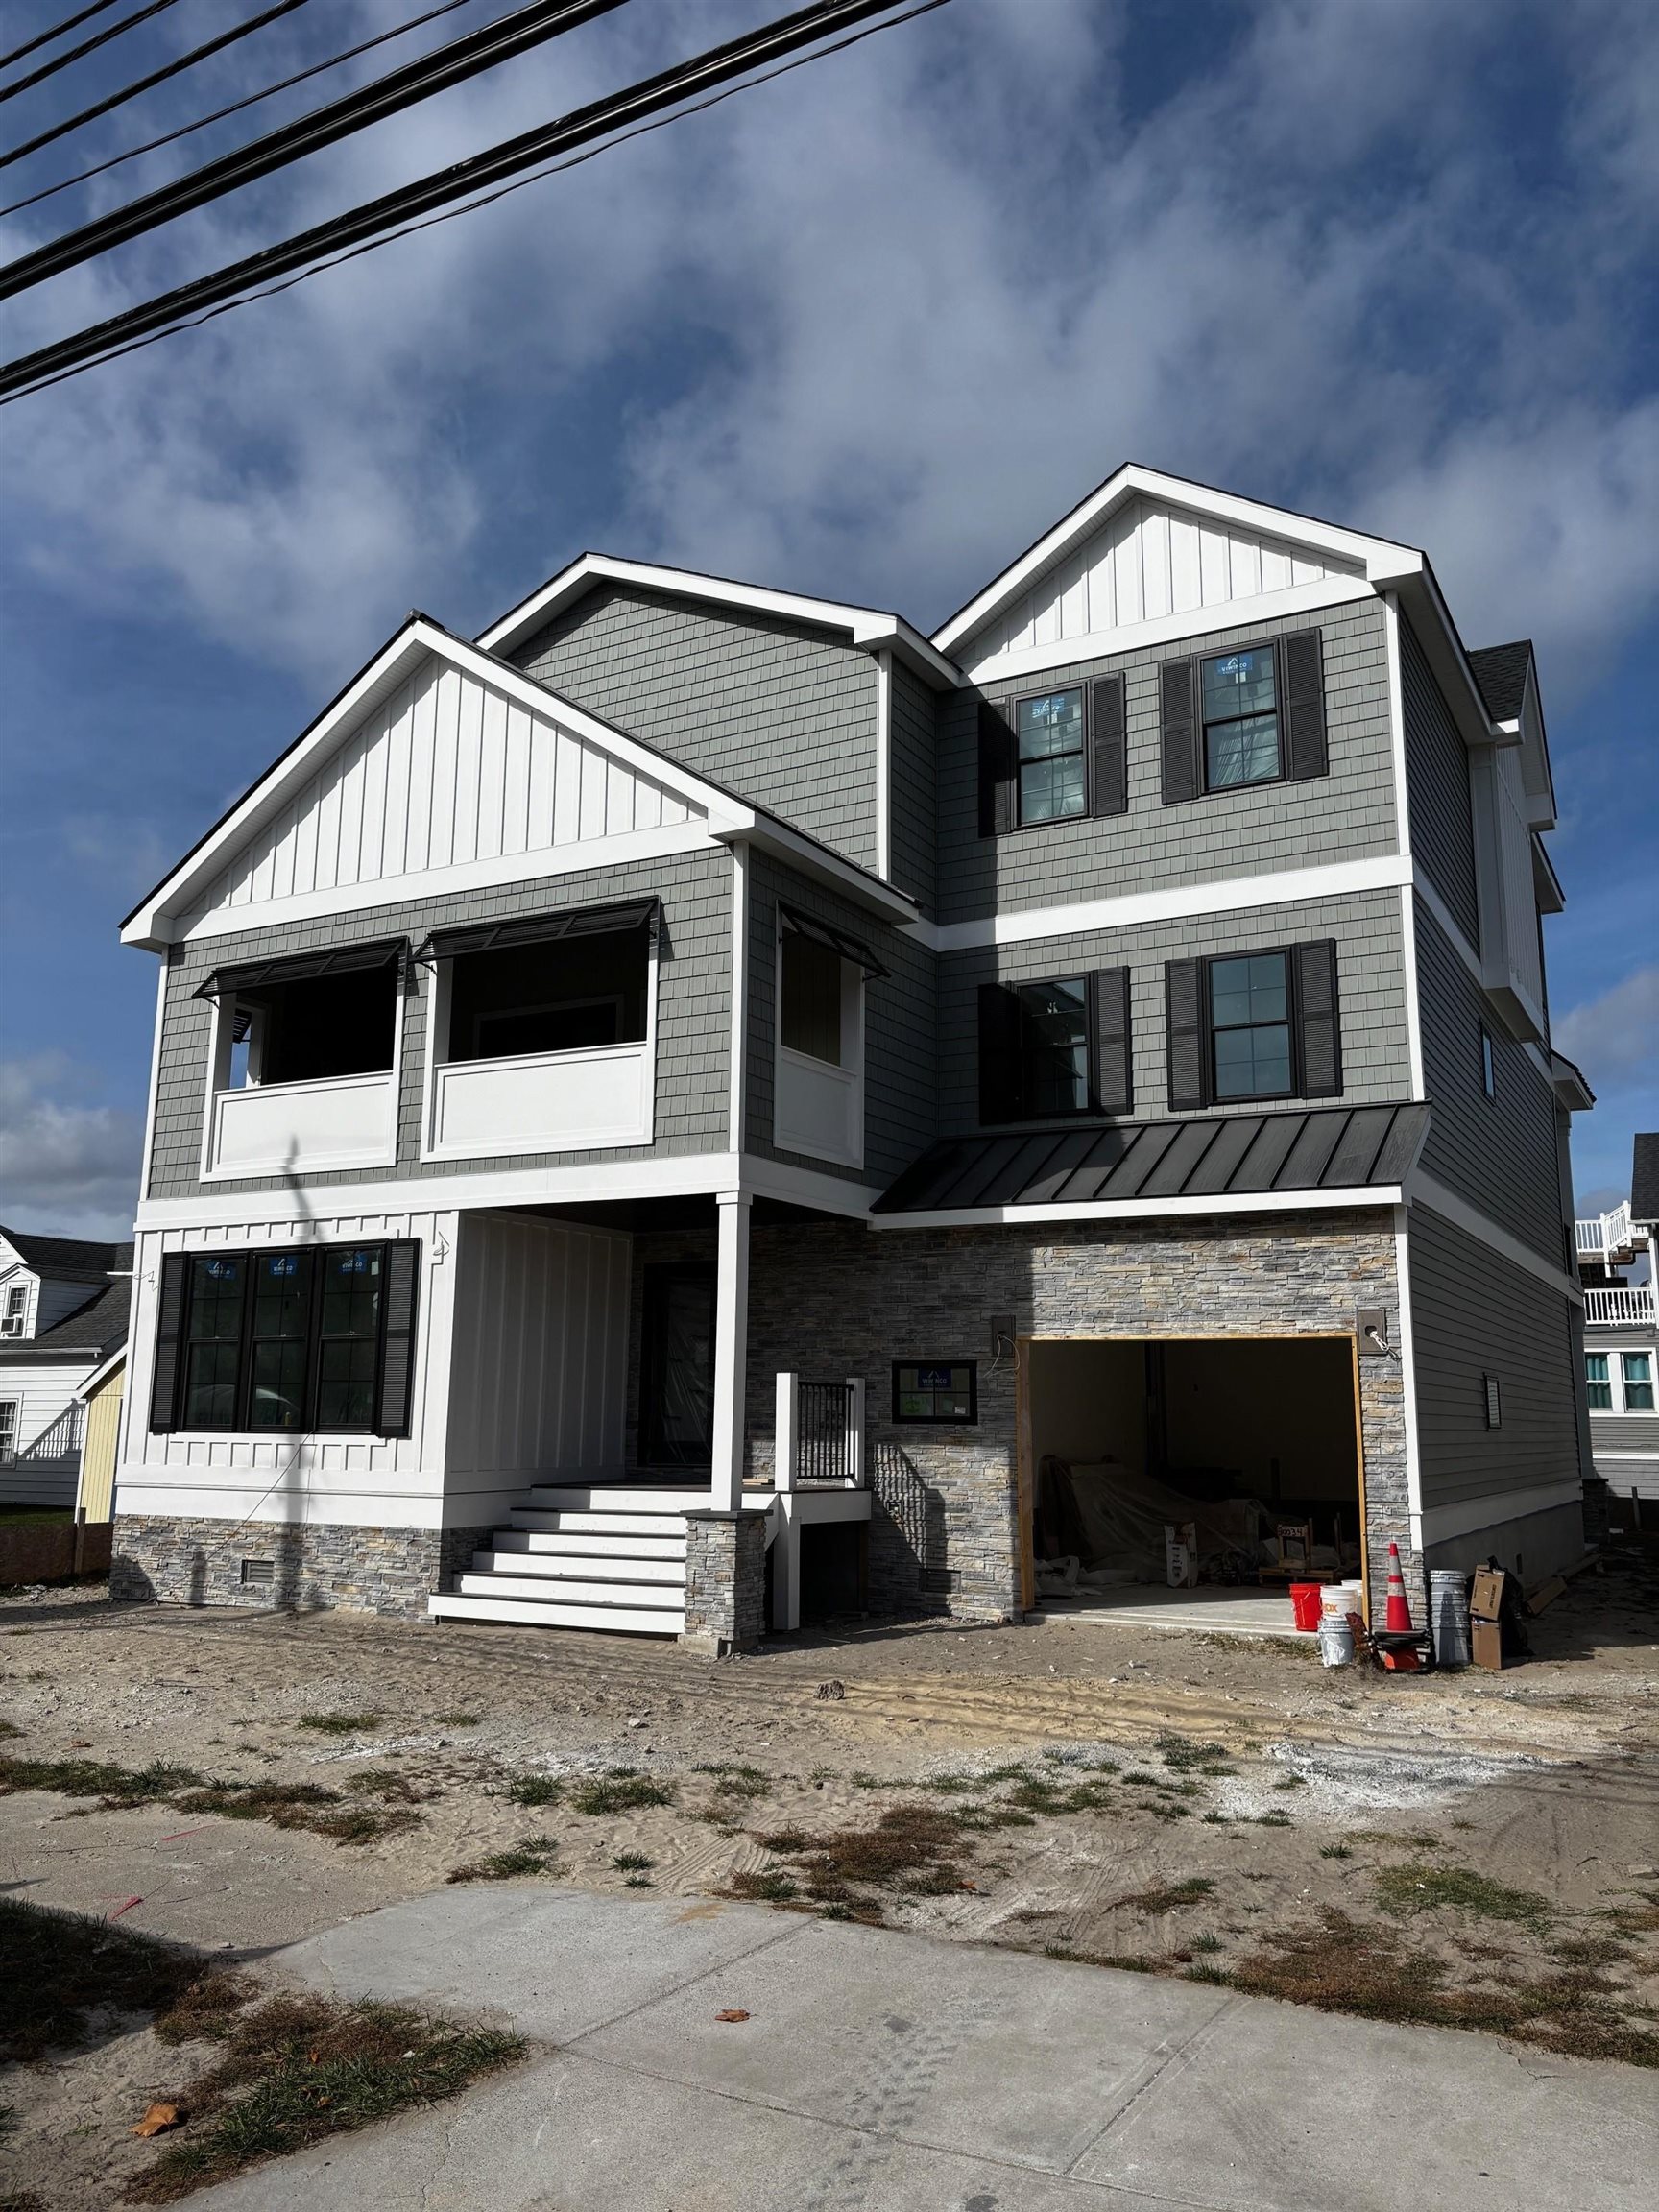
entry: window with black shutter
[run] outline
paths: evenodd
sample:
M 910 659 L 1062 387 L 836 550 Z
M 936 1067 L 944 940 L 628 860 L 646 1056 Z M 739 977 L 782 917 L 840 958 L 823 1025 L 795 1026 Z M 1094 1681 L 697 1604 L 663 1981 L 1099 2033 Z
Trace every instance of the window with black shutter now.
M 158 1431 L 406 1434 L 409 1421 L 419 1247 L 414 1239 L 273 1251 L 170 1255 L 163 1263 L 150 1428 Z
M 1329 768 L 1321 634 L 1313 629 L 1209 655 L 1164 663 L 1160 670 L 1164 804 L 1171 804 L 1264 783 L 1306 780 L 1326 775 Z
M 979 994 L 979 1095 L 982 1124 L 1127 1111 L 1131 1101 L 1128 970 L 1113 970 L 1008 985 L 982 984 Z
M 1293 947 L 1168 962 L 1166 969 L 1168 1108 L 1177 1113 L 1251 1100 L 1340 1096 L 1342 1084 L 1336 945 L 1332 939 Z
M 984 837 L 1083 816 L 1105 818 L 1127 811 L 1125 680 L 1121 673 L 996 702 L 982 701 L 978 709 L 979 789 L 979 832 Z

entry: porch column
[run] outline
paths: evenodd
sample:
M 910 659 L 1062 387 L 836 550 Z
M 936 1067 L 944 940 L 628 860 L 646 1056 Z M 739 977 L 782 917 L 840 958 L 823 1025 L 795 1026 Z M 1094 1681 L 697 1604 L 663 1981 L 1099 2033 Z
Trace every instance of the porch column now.
M 744 1445 L 749 1241 L 751 1200 L 746 1192 L 718 1193 L 718 1230 L 711 1476 L 711 1502 L 716 1510 L 736 1511 L 741 1503 Z

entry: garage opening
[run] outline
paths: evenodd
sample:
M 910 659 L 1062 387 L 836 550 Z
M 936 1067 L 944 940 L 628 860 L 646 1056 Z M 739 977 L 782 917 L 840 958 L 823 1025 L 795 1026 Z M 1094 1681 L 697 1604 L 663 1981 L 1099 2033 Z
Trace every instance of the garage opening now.
M 1026 1503 L 1037 1602 L 1069 1607 L 1189 1607 L 1213 1625 L 1289 1626 L 1288 1584 L 1358 1577 L 1362 1567 L 1363 1503 L 1351 1338 L 1031 1339 L 1023 1349 L 1031 1474 Z

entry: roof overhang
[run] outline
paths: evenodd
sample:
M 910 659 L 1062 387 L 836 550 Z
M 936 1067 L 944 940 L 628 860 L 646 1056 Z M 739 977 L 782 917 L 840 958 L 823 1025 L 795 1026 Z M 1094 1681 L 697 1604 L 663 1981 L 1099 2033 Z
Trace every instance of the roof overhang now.
M 614 583 L 747 613 L 763 613 L 845 635 L 853 645 L 871 652 L 889 650 L 937 689 L 955 688 L 961 682 L 961 671 L 937 647 L 902 618 L 889 613 L 781 591 L 655 564 L 633 562 L 588 551 L 480 635 L 477 642 L 492 653 L 508 654 L 565 609 L 599 584 Z
M 543 686 L 485 647 L 462 639 L 417 612 L 258 781 L 221 817 L 171 874 L 135 907 L 121 926 L 121 942 L 158 951 L 183 935 L 180 920 L 238 849 L 279 812 L 342 733 L 391 697 L 427 657 L 435 657 L 498 690 L 536 716 L 556 723 L 671 791 L 707 818 L 710 835 L 721 841 L 751 840 L 887 920 L 909 923 L 919 911 L 915 902 L 812 839 Z
M 1550 1074 L 1557 1101 L 1569 1114 L 1591 1111 L 1596 1104 L 1595 1095 L 1581 1070 L 1563 1055 L 1552 1049 L 1550 1055 Z
M 127 1357 L 127 1344 L 124 1338 L 92 1372 L 74 1394 L 78 1401 L 84 1403 L 117 1372 L 124 1366 Z

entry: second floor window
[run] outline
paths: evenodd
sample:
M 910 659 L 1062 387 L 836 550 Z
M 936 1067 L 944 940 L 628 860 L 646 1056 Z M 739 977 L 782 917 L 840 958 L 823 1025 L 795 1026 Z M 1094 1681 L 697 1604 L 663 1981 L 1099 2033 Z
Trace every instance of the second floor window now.
M 780 1037 L 784 1047 L 836 1067 L 843 1065 L 843 961 L 835 949 L 795 930 L 786 930 L 781 939 Z
M 1177 1113 L 1255 1100 L 1336 1097 L 1342 1093 L 1336 944 L 1320 940 L 1269 950 L 1170 961 L 1166 968 L 1168 1106 Z
M 28 1300 L 28 1291 L 26 1286 L 13 1286 L 7 1288 L 3 1313 L 0 1313 L 0 1336 L 11 1338 L 21 1338 L 24 1333 Z
M 1084 1113 L 1089 1107 L 1087 978 L 1079 976 L 1017 986 L 1013 993 L 1019 1015 L 1018 1113 L 1034 1118 Z
M 1288 956 L 1285 951 L 1212 961 L 1210 965 L 1210 989 L 1214 1094 L 1216 1100 L 1289 1096 L 1293 1092 Z
M 18 1430 L 18 1402 L 14 1400 L 0 1400 L 0 1464 L 10 1464 L 15 1457 Z
M 1585 1367 L 1588 1404 L 1591 1410 L 1610 1410 L 1613 1403 L 1609 1355 L 1590 1353 L 1585 1355 Z
M 1200 680 L 1205 787 L 1211 792 L 1280 779 L 1281 770 L 1276 655 L 1271 644 L 1206 659 L 1200 663 Z
M 979 1092 L 980 1120 L 985 1123 L 1128 1112 L 1133 1101 L 1127 970 L 1119 968 L 1056 978 L 980 986 L 978 1009 Z
M 1082 815 L 1087 809 L 1083 688 L 1076 686 L 1016 701 L 1014 712 L 1019 769 L 1019 820 L 1022 826 Z
M 1655 1407 L 1651 1357 L 1647 1353 L 1622 1355 L 1624 1406 L 1626 1412 L 1653 1411 Z

